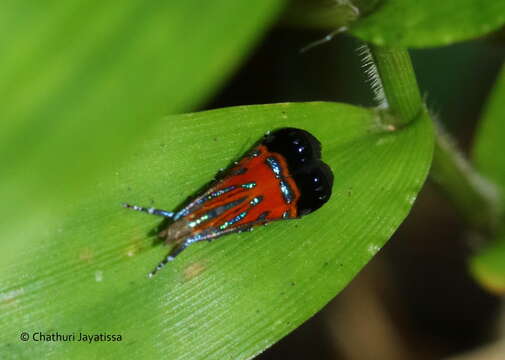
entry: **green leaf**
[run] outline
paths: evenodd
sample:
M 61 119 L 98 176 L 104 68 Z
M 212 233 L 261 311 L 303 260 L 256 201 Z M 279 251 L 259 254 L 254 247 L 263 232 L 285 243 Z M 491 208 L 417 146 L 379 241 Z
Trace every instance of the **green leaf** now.
M 7 204 L 16 204 L 14 208 L 0 210 L 0 216 L 18 218 L 36 211 L 46 212 L 65 201 L 74 201 L 94 176 L 104 169 L 119 164 L 133 143 L 140 140 L 154 123 L 167 114 L 189 110 L 204 100 L 227 77 L 279 10 L 282 1 L 260 0 L 249 2 L 226 0 L 204 2 L 196 0 L 176 1 L 161 1 L 127 0 L 119 2 L 72 0 L 64 1 L 29 1 L 1 1 L 0 6 L 0 99 L 0 130 L 0 196 Z
M 58 219 L 35 234 L 15 233 L 0 245 L 0 272 L 2 276 L 0 295 L 0 354 L 29 358 L 47 356 L 68 358 L 98 357 L 102 358 L 247 359 L 262 351 L 300 325 L 332 299 L 380 249 L 407 215 L 427 175 L 433 152 L 432 126 L 426 114 L 401 130 L 387 131 L 374 111 L 349 105 L 332 103 L 295 103 L 231 108 L 169 117 L 159 124 L 148 140 L 135 149 L 135 156 L 110 179 L 97 184 L 84 204 L 69 205 L 65 218 Z M 267 131 L 284 126 L 300 127 L 312 132 L 323 143 L 323 158 L 333 169 L 335 177 L 332 199 L 319 210 L 299 220 L 280 221 L 247 233 L 229 235 L 210 243 L 192 245 L 151 281 L 145 276 L 169 250 L 152 246 L 155 237 L 147 235 L 160 223 L 159 218 L 127 210 L 119 206 L 123 202 L 173 209 L 213 177 L 215 172 L 237 158 Z M 20 331 L 67 334 L 94 333 L 122 334 L 122 342 L 91 345 L 75 342 L 21 343 Z
M 502 232 L 494 238 L 492 243 L 483 249 L 476 255 L 471 258 L 470 267 L 471 272 L 476 279 L 487 289 L 492 292 L 499 294 L 505 294 L 505 233 Z
M 473 150 L 473 161 L 478 170 L 484 175 L 505 189 L 505 157 L 496 155 L 502 154 L 503 146 L 503 139 L 505 135 L 505 105 L 505 66 L 504 64 L 497 79 L 486 106 L 476 134 Z M 505 193 L 502 193 L 502 199 L 505 200 Z
M 496 239 L 492 241 L 488 248 L 475 255 L 471 262 L 472 271 L 478 280 L 486 287 L 494 291 L 505 292 L 505 219 L 503 205 L 505 201 L 505 159 L 503 155 L 503 139 L 505 135 L 505 110 L 504 106 L 505 100 L 505 64 L 498 78 L 487 104 L 477 132 L 473 150 L 473 160 L 477 169 L 487 178 L 498 185 L 499 191 L 495 196 L 500 202 L 498 211 L 501 215 L 497 227 L 501 229 Z
M 326 0 L 292 0 L 288 2 L 288 6 L 283 14 L 282 19 L 285 24 L 296 26 L 300 26 L 312 28 L 338 28 L 342 26 L 346 26 L 358 17 L 359 11 L 356 4 L 349 2 L 341 1 L 343 2 L 335 1 L 330 2 Z
M 482 36 L 494 31 L 505 24 L 505 1 L 490 1 L 470 0 L 450 1 L 428 0 L 417 1 L 395 0 L 388 0 L 379 5 L 374 12 L 359 19 L 351 25 L 351 33 L 364 40 L 379 45 L 385 45 L 401 47 L 414 47 L 419 48 L 446 45 Z

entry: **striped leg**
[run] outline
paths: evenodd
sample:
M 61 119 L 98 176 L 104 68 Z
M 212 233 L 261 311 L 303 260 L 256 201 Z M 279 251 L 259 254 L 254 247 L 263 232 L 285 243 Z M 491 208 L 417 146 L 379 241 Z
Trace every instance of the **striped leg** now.
M 169 253 L 167 257 L 160 262 L 153 271 L 152 271 L 148 274 L 148 278 L 151 278 L 166 265 L 170 262 L 174 260 L 176 257 L 178 255 L 187 247 L 192 243 L 191 239 L 188 239 L 174 250 Z
M 176 214 L 173 212 L 160 209 L 142 207 L 135 205 L 131 205 L 126 203 L 122 203 L 123 207 L 137 211 L 144 212 L 154 215 L 157 215 L 169 218 L 171 218 Z

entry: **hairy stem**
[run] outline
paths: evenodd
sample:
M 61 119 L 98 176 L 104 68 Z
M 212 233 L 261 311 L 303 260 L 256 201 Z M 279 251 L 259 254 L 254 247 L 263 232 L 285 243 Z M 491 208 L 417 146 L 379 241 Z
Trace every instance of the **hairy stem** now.
M 489 232 L 494 231 L 499 217 L 499 208 L 497 192 L 495 187 L 476 172 L 465 157 L 439 125 L 435 137 L 435 149 L 431 172 L 431 178 L 442 190 L 460 213 L 472 227 Z M 398 128 L 404 126 L 413 121 L 426 110 L 422 100 L 411 61 L 406 49 L 370 45 L 369 51 L 365 47 L 365 66 L 369 65 L 367 72 L 371 78 L 371 83 L 380 107 L 384 109 L 382 116 L 383 124 Z
M 486 232 L 494 232 L 498 223 L 500 210 L 498 191 L 495 185 L 488 181 L 478 173 L 460 151 L 452 140 L 439 125 L 437 129 L 435 140 L 435 149 L 430 176 L 433 181 L 440 187 L 466 221 L 473 227 Z
M 412 64 L 407 50 L 402 48 L 396 48 L 370 45 L 370 52 L 378 74 L 371 74 L 372 77 L 377 75 L 378 79 L 372 79 L 372 84 L 376 81 L 382 83 L 382 92 L 384 96 L 383 103 L 387 109 L 391 116 L 387 117 L 388 123 L 396 127 L 405 126 L 416 118 L 424 109 Z

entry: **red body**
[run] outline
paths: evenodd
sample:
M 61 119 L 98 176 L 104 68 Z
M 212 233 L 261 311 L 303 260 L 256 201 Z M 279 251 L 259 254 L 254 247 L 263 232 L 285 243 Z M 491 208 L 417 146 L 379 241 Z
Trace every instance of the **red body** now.
M 181 243 L 190 236 L 201 233 L 202 237 L 195 241 L 214 238 L 227 233 L 245 230 L 253 226 L 263 224 L 275 220 L 298 217 L 296 203 L 300 196 L 300 192 L 294 180 L 290 175 L 286 161 L 282 155 L 271 152 L 263 145 L 259 145 L 250 153 L 254 155 L 246 156 L 230 169 L 203 194 L 195 199 L 179 212 L 179 218 L 160 234 L 168 242 Z M 289 187 L 292 197 L 291 201 L 287 203 L 280 187 L 281 180 Z M 268 158 L 277 160 L 279 172 L 275 173 L 267 162 Z M 217 209 L 220 213 L 215 216 L 205 216 Z M 238 215 L 246 213 L 244 217 L 231 223 Z M 256 204 L 254 204 L 256 199 L 262 199 Z M 224 193 L 217 196 L 210 195 Z

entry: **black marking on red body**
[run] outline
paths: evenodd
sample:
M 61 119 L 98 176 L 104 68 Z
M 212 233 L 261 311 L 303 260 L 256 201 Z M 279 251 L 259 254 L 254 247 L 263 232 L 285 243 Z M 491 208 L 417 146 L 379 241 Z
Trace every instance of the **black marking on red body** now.
M 284 157 L 288 165 L 289 173 L 294 179 L 301 194 L 300 198 L 297 203 L 297 211 L 299 216 L 302 216 L 318 209 L 328 201 L 331 195 L 333 182 L 333 174 L 329 166 L 321 160 L 321 146 L 319 141 L 311 134 L 304 130 L 293 128 L 283 128 L 267 135 L 263 142 L 270 152 L 278 153 Z M 276 173 L 281 170 L 276 171 L 275 164 L 269 164 Z M 289 192 L 285 188 L 286 196 Z M 288 201 L 289 195 L 284 199 Z

